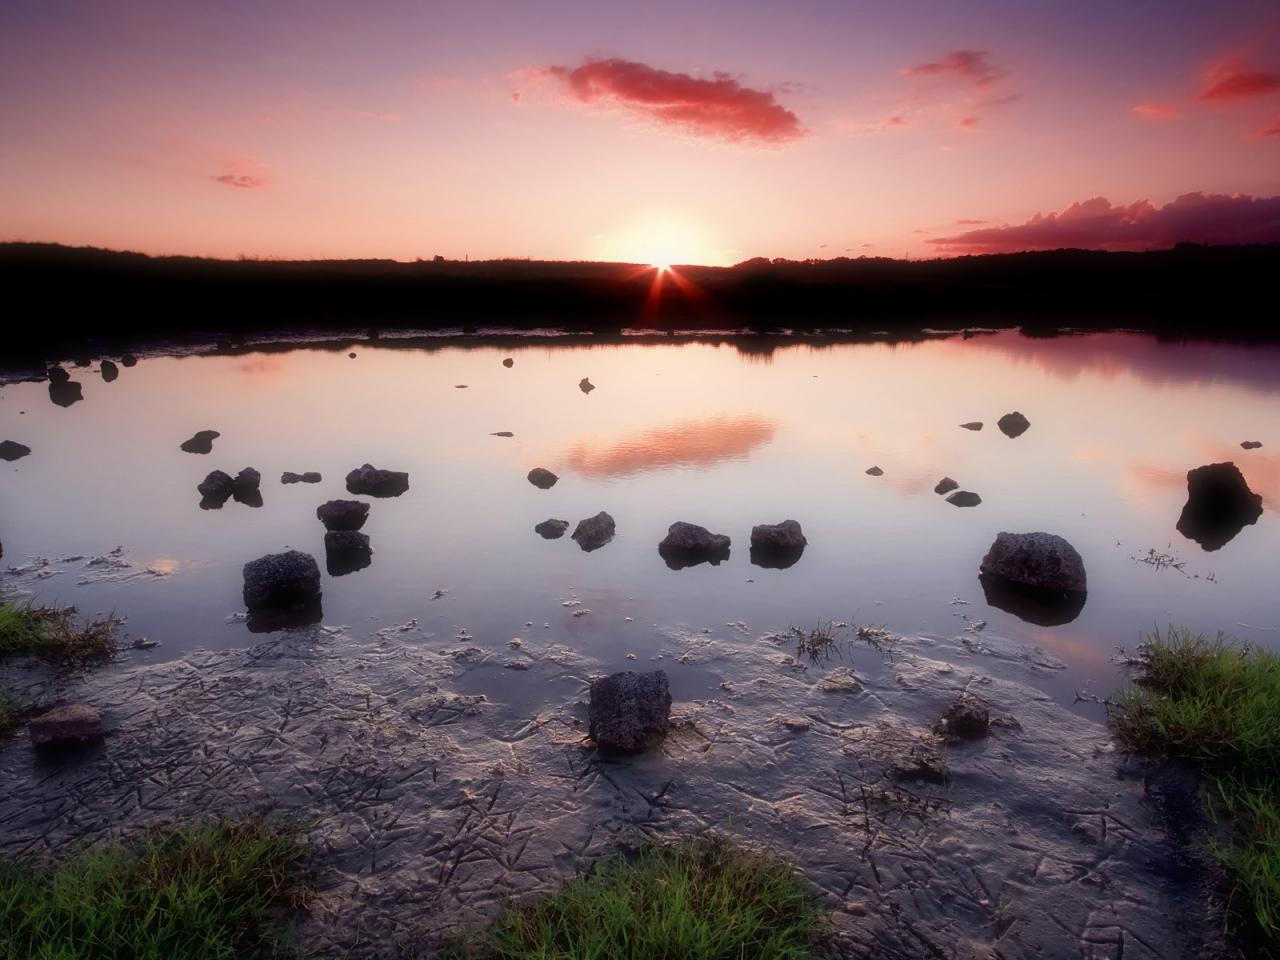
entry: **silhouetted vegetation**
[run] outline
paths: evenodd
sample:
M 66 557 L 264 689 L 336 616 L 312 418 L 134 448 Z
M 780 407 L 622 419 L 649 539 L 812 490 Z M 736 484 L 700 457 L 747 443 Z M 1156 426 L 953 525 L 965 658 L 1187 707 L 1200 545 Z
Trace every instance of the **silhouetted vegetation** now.
M 26 311 L 9 329 L 9 348 L 38 350 L 93 339 L 108 346 L 157 335 L 368 325 L 425 329 L 496 324 L 525 328 L 547 325 L 582 330 L 685 326 L 756 329 L 834 327 L 863 330 L 976 325 L 1071 326 L 1135 326 L 1169 332 L 1275 336 L 1276 326 L 1266 308 L 1280 264 L 1280 244 L 1214 248 L 1186 243 L 1165 252 L 1123 253 L 1071 250 L 917 261 L 871 258 L 796 261 L 752 259 L 732 267 L 677 267 L 680 281 L 664 277 L 659 297 L 652 297 L 654 271 L 627 264 L 501 260 L 479 262 L 362 260 L 298 261 L 161 257 L 51 244 L 0 243 L 0 276 L 10 300 Z

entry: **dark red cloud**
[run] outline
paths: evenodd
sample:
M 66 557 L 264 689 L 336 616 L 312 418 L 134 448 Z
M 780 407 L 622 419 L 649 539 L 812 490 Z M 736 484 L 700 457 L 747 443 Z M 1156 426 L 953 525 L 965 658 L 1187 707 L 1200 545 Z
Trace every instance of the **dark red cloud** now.
M 267 182 L 265 178 L 249 175 L 224 174 L 211 177 L 216 182 L 233 187 L 240 188 L 257 188 L 265 186 Z
M 1215 64 L 1206 72 L 1205 87 L 1199 97 L 1204 100 L 1227 100 L 1248 98 L 1280 91 L 1280 73 L 1269 72 L 1258 69 L 1248 62 L 1238 58 L 1228 58 Z
M 576 68 L 550 66 L 542 72 L 564 83 L 578 100 L 584 103 L 612 103 L 665 125 L 684 128 L 701 136 L 734 141 L 753 140 L 778 143 L 798 139 L 806 134 L 795 114 L 777 103 L 773 92 L 744 87 L 728 73 L 714 72 L 710 80 L 658 69 L 641 63 L 617 59 L 588 60 Z
M 1130 108 L 1132 112 L 1146 119 L 1156 121 L 1168 121 L 1177 119 L 1181 117 L 1181 112 L 1177 107 L 1163 103 L 1139 103 Z
M 1255 136 L 1259 137 L 1280 136 L 1280 115 L 1277 115 L 1269 124 L 1256 132 Z
M 1064 210 L 1043 215 L 1038 213 L 1026 223 L 978 229 L 928 241 L 950 253 L 998 253 L 1045 249 L 1078 248 L 1113 250 L 1139 250 L 1169 247 L 1182 241 L 1228 244 L 1280 241 L 1280 197 L 1263 198 L 1189 193 L 1159 208 L 1144 199 L 1126 206 L 1114 206 L 1102 196 L 1071 205 Z
M 915 65 L 905 68 L 904 73 L 909 76 L 954 75 L 962 78 L 980 87 L 989 86 L 1004 77 L 1005 73 L 992 66 L 986 59 L 987 55 L 985 51 L 957 50 L 949 53 L 939 60 Z

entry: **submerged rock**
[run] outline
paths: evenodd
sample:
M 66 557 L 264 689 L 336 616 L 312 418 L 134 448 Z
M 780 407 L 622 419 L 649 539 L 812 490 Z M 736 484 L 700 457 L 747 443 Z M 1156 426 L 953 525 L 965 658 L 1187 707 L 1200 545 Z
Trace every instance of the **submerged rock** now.
M 23 444 L 10 440 L 0 441 L 0 459 L 10 463 L 31 454 L 31 448 Z
M 514 363 L 513 358 L 507 357 L 502 362 L 503 366 L 507 368 L 513 367 Z
M 572 539 L 578 543 L 582 550 L 588 552 L 598 549 L 611 541 L 615 534 L 615 520 L 606 512 L 602 511 L 596 515 L 580 521 L 577 525 L 572 535 Z
M 579 388 L 584 394 L 588 394 L 595 389 L 594 385 L 590 383 L 589 379 L 584 377 L 579 384 Z
M 959 507 L 973 507 L 979 505 L 982 501 L 980 496 L 974 492 L 961 490 L 954 493 L 946 498 L 947 502 Z
M 589 735 L 599 748 L 627 752 L 638 752 L 666 735 L 670 724 L 669 716 L 672 700 L 667 676 L 663 670 L 648 673 L 626 671 L 593 681 L 590 688 L 589 718 Z
M 972 697 L 962 696 L 944 712 L 935 729 L 941 734 L 964 739 L 976 739 L 984 737 L 988 734 L 991 722 L 989 709 L 979 701 Z
M 1219 549 L 1235 537 L 1245 526 L 1254 524 L 1263 512 L 1261 496 L 1252 492 L 1240 471 L 1232 461 L 1202 466 L 1187 472 L 1188 497 L 1175 528 L 1186 537 L 1195 541 L 1207 552 Z
M 1000 532 L 982 562 L 979 577 L 989 604 L 1037 625 L 1060 625 L 1075 619 L 1083 608 L 1087 594 L 1087 579 L 1082 557 L 1063 537 L 1041 532 L 1019 534 Z
M 1246 450 L 1251 450 L 1260 448 L 1264 445 L 1259 441 L 1244 441 L 1239 445 Z
M 549 470 L 541 467 L 536 467 L 527 473 L 527 478 L 529 482 L 540 489 L 548 489 L 555 485 L 559 478 Z
M 135 366 L 137 362 L 137 358 L 135 355 L 126 353 L 121 358 L 121 363 L 124 367 L 129 368 Z
M 180 444 L 180 449 L 185 452 L 196 454 L 209 454 L 212 450 L 213 440 L 221 436 L 217 430 L 201 430 Z
M 342 576 L 369 567 L 372 559 L 372 550 L 369 537 L 365 534 L 352 530 L 330 530 L 325 534 L 326 566 L 327 572 L 332 576 Z
M 72 381 L 58 381 L 50 383 L 48 390 L 51 401 L 56 405 L 63 407 L 69 407 L 83 399 L 82 387 L 80 383 Z
M 266 555 L 243 566 L 243 600 L 249 611 L 262 611 L 274 608 L 283 610 L 304 607 L 320 598 L 320 571 L 315 559 L 311 555 L 295 550 Z
M 48 710 L 29 721 L 28 730 L 33 745 L 38 751 L 78 746 L 101 739 L 105 733 L 102 717 L 98 710 L 86 704 L 73 703 Z
M 370 504 L 360 501 L 334 499 L 317 507 L 316 513 L 317 517 L 329 531 L 356 531 L 362 528 L 366 521 L 370 508 Z
M 119 368 L 112 360 L 103 360 L 100 365 L 100 373 L 104 382 L 110 383 L 117 379 L 119 375 Z
M 1015 411 L 1001 417 L 997 422 L 998 427 L 1008 438 L 1016 438 L 1025 432 L 1030 426 L 1029 420 L 1019 412 Z
M 979 431 L 983 429 L 984 424 L 980 421 L 973 421 L 960 424 L 961 428 L 973 431 Z
M 281 476 L 281 484 L 309 483 L 318 483 L 322 481 L 322 475 L 318 472 L 310 471 L 300 474 L 290 471 L 284 471 Z
M 798 522 L 789 519 L 777 524 L 764 524 L 752 526 L 750 557 L 752 563 L 765 568 L 784 569 L 794 565 L 800 558 L 808 542 Z
M 678 569 L 706 562 L 716 565 L 729 558 L 731 541 L 727 535 L 713 534 L 704 527 L 682 521 L 678 521 L 670 525 L 667 535 L 658 545 L 658 552 L 671 569 Z
M 565 520 L 551 518 L 541 522 L 535 525 L 534 530 L 545 539 L 560 539 L 567 531 L 569 526 L 569 522 Z
M 398 472 L 374 467 L 370 464 L 366 463 L 360 467 L 348 473 L 346 477 L 346 488 L 350 493 L 381 497 L 396 497 L 404 493 L 409 488 L 409 476 L 407 472 Z
M 865 471 L 866 474 L 875 477 L 882 476 L 884 472 L 879 466 L 872 466 Z
M 958 489 L 959 485 L 956 481 L 949 477 L 943 477 L 935 486 L 934 491 L 936 494 L 943 495 L 952 491 Z

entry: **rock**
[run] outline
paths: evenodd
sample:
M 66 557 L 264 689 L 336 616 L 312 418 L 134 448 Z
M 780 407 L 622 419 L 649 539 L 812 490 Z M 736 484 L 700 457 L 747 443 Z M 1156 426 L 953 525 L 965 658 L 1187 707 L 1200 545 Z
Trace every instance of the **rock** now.
M 121 365 L 129 369 L 137 364 L 137 358 L 135 355 L 126 353 L 121 358 Z
M 99 740 L 106 734 L 102 718 L 98 710 L 86 704 L 75 703 L 52 708 L 29 721 L 28 728 L 33 746 L 39 750 L 45 750 L 78 746 Z
M 72 381 L 57 381 L 49 383 L 49 399 L 56 405 L 63 407 L 69 407 L 83 399 L 82 384 Z
M 962 696 L 943 714 L 935 728 L 937 732 L 949 736 L 966 739 L 976 739 L 984 737 L 988 734 L 991 721 L 989 709 L 975 698 Z
M 1264 445 L 1259 441 L 1243 441 L 1240 446 L 1246 450 L 1251 450 L 1260 448 Z
M 658 670 L 650 673 L 626 671 L 593 681 L 590 688 L 589 718 L 589 735 L 600 749 L 628 752 L 640 751 L 666 734 L 670 724 L 669 716 L 672 700 L 667 676 L 664 671 Z
M 492 436 L 504 438 L 510 438 L 514 437 L 514 433 L 510 431 L 499 431 L 489 434 Z
M 243 566 L 243 601 L 250 612 L 272 608 L 293 608 L 307 605 L 320 597 L 320 571 L 315 559 L 308 554 L 295 550 L 266 555 Z
M 503 366 L 507 368 L 512 368 L 514 364 L 513 358 L 507 357 L 502 362 Z
M 1016 438 L 1025 432 L 1030 426 L 1029 420 L 1019 412 L 1015 411 L 1001 417 L 997 422 L 998 427 L 1008 438 Z
M 370 504 L 360 501 L 334 499 L 320 505 L 316 511 L 317 517 L 329 531 L 355 531 L 361 529 L 366 521 L 370 508 Z
M 366 568 L 371 564 L 372 550 L 369 537 L 362 533 L 351 530 L 330 530 L 325 535 L 326 564 L 327 572 L 332 576 L 342 576 Z
M 309 483 L 318 483 L 322 481 L 322 475 L 318 472 L 311 471 L 300 474 L 289 471 L 284 471 L 281 476 L 281 484 Z
M 682 521 L 678 521 L 670 525 L 667 535 L 658 545 L 658 552 L 671 569 L 678 569 L 706 562 L 716 565 L 729 558 L 731 541 L 727 535 L 713 534 L 704 527 Z
M 980 421 L 970 421 L 972 422 L 967 422 L 960 425 L 961 428 L 973 431 L 979 431 L 983 429 L 984 424 Z
M 117 379 L 119 375 L 119 369 L 117 365 L 110 360 L 103 360 L 100 365 L 100 373 L 104 382 L 110 383 Z
M 346 477 L 346 488 L 350 493 L 367 495 L 377 497 L 394 497 L 402 494 L 409 488 L 409 476 L 407 472 L 398 472 L 376 468 L 367 463 L 352 471 Z
M 588 394 L 595 389 L 594 385 L 590 383 L 589 379 L 584 377 L 579 384 L 579 388 L 584 394 Z
M 588 552 L 598 549 L 611 541 L 615 534 L 615 520 L 606 512 L 602 511 L 596 515 L 580 521 L 577 525 L 572 535 L 572 539 L 578 543 L 582 550 Z
M 890 769 L 895 780 L 904 781 L 921 781 L 937 785 L 943 785 L 949 782 L 950 776 L 944 760 L 930 745 L 923 743 L 916 743 L 891 758 Z
M 232 495 L 237 502 L 248 506 L 257 508 L 263 506 L 263 499 L 260 492 L 261 473 L 254 468 L 248 467 L 241 470 L 233 480 Z
M 349 352 L 348 354 L 348 358 L 351 359 L 355 359 L 357 355 L 355 352 Z
M 765 524 L 752 526 L 750 558 L 753 564 L 766 568 L 785 569 L 795 564 L 800 558 L 805 548 L 807 541 L 798 522 L 789 519 L 777 524 Z
M 188 439 L 180 444 L 180 449 L 185 452 L 196 454 L 209 454 L 212 449 L 213 440 L 221 436 L 217 430 L 201 430 Z
M 465 384 L 455 384 L 455 389 L 467 389 L 469 385 Z
M 934 488 L 935 493 L 941 495 L 946 494 L 956 489 L 960 486 L 956 481 L 949 477 L 943 477 Z
M 534 528 L 537 533 L 545 539 L 560 539 L 568 529 L 570 523 L 566 520 L 554 519 L 549 519 L 537 524 Z
M 1087 578 L 1082 558 L 1072 545 L 1062 537 L 1042 532 L 1020 534 L 1000 532 L 982 561 L 980 569 L 981 573 L 1019 584 L 1042 589 L 1082 593 L 1087 591 Z
M 220 470 L 214 470 L 208 474 L 204 480 L 196 486 L 203 499 L 201 506 L 205 509 L 218 509 L 231 496 L 234 490 L 235 480 L 228 474 Z
M 60 366 L 56 365 L 52 365 L 47 370 L 47 376 L 51 383 L 56 384 L 62 384 L 70 381 L 70 373 Z
M 1188 498 L 1175 528 L 1186 537 L 1195 541 L 1206 551 L 1215 551 L 1230 541 L 1247 525 L 1253 525 L 1263 513 L 1261 496 L 1252 492 L 1240 471 L 1232 461 L 1202 466 L 1187 472 Z
M 541 467 L 536 467 L 527 474 L 528 481 L 535 486 L 541 489 L 548 489 L 555 485 L 558 480 L 558 476 L 546 469 Z
M 947 502 L 959 507 L 971 507 L 979 505 L 982 501 L 978 494 L 968 491 L 961 490 L 954 493 L 947 497 Z
M 884 471 L 878 466 L 872 466 L 865 471 L 866 474 L 871 476 L 878 477 L 883 475 Z
M 31 454 L 31 448 L 23 444 L 10 440 L 0 441 L 0 459 L 8 462 L 12 462 Z

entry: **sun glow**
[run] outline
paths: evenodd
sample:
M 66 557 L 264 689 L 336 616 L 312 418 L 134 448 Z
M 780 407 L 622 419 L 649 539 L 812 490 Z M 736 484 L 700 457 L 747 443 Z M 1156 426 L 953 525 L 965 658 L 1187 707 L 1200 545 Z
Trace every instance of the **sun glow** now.
M 719 265 L 724 263 L 726 258 L 707 238 L 704 232 L 678 215 L 650 214 L 600 237 L 598 259 L 648 265 L 661 274 L 668 273 L 675 265 Z

